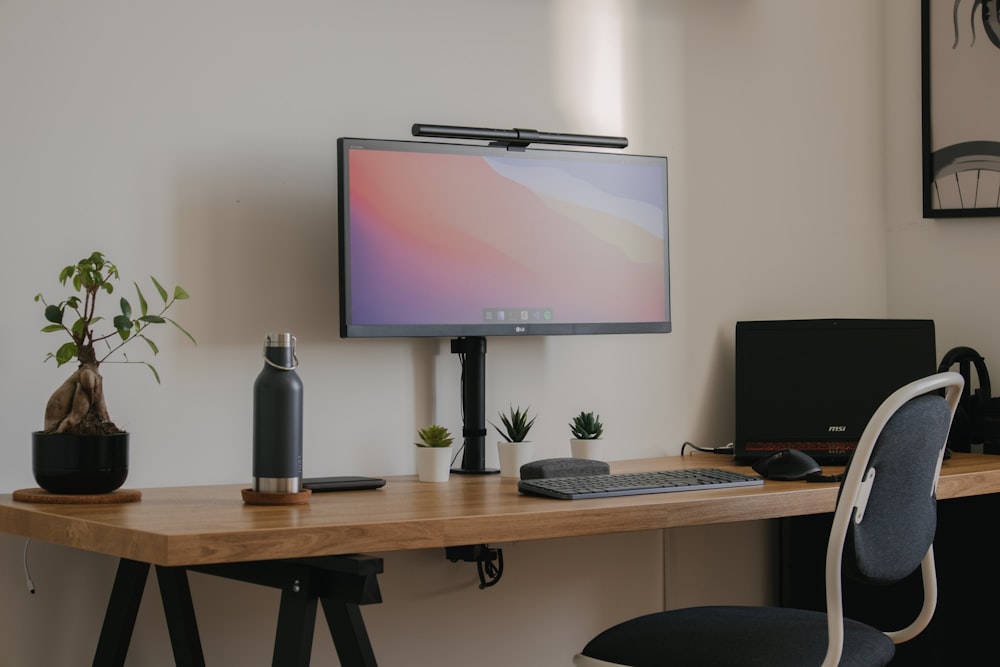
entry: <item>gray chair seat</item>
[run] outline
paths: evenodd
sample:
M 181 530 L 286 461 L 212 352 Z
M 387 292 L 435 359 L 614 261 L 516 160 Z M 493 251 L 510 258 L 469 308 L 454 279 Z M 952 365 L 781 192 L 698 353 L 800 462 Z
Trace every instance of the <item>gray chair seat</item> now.
M 768 667 L 821 665 L 827 649 L 827 617 L 825 613 L 785 608 L 736 606 L 705 606 L 651 614 L 626 621 L 603 632 L 590 641 L 581 653 L 586 656 L 614 664 L 624 664 L 633 667 L 668 667 L 676 665 L 686 667 Z M 887 665 L 894 655 L 894 644 L 882 631 L 846 618 L 844 650 L 840 665 L 844 667 Z

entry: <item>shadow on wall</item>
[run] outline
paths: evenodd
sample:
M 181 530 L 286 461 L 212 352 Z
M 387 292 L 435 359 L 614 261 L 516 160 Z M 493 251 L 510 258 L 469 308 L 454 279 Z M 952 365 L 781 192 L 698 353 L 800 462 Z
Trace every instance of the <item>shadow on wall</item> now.
M 337 199 L 335 175 L 335 145 L 331 139 L 329 150 L 291 155 L 276 151 L 226 155 L 224 160 L 185 165 L 178 170 L 175 213 L 179 268 L 177 274 L 192 297 L 186 318 L 204 346 L 229 345 L 260 341 L 268 331 L 292 331 L 299 339 L 326 343 L 338 339 L 337 252 Z

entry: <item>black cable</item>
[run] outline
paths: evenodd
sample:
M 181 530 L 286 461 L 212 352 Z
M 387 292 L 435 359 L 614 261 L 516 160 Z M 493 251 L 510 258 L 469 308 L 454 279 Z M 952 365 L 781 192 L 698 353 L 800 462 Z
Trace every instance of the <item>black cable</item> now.
M 484 589 L 492 586 L 498 583 L 503 573 L 503 556 L 501 547 L 493 550 L 497 557 L 496 565 L 491 559 L 481 559 L 477 561 L 477 566 L 480 583 L 479 589 Z
M 23 561 L 24 573 L 29 593 L 35 594 L 35 586 L 29 571 L 28 558 L 28 551 L 31 540 L 30 538 L 25 541 L 23 556 Z
M 806 482 L 841 482 L 846 474 L 825 475 L 820 472 L 810 474 L 806 478 Z
M 681 452 L 682 457 L 685 453 L 685 449 L 689 447 L 699 452 L 717 454 L 727 454 L 731 455 L 733 452 L 733 444 L 730 443 L 722 447 L 708 448 L 698 446 L 686 440 L 682 445 Z
M 454 468 L 456 461 L 463 451 L 466 444 L 466 438 L 464 432 L 465 419 L 464 402 L 461 398 L 465 396 L 465 383 L 466 385 L 465 371 L 466 353 L 457 353 L 460 364 L 460 389 L 459 393 L 460 399 L 460 416 L 463 427 L 463 431 L 462 444 L 457 448 L 454 456 L 451 462 L 451 467 Z

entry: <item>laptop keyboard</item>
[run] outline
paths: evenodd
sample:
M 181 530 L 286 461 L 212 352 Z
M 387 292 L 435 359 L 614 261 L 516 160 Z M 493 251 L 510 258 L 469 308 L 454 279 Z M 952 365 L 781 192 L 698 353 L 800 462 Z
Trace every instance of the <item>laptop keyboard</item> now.
M 763 485 L 763 479 L 759 476 L 715 468 L 694 468 L 678 470 L 609 474 L 523 480 L 519 481 L 518 488 L 523 493 L 562 499 L 577 499 L 672 492 Z

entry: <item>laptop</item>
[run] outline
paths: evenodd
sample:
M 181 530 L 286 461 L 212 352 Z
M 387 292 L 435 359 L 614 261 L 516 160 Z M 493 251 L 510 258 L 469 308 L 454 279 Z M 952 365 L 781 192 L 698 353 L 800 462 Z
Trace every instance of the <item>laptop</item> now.
M 805 451 L 821 464 L 842 465 L 848 460 L 872 414 L 886 397 L 904 384 L 937 372 L 934 325 L 932 320 L 870 319 L 818 319 L 804 320 L 742 321 L 736 323 L 735 350 L 735 426 L 734 457 L 738 463 L 750 464 L 786 447 Z

